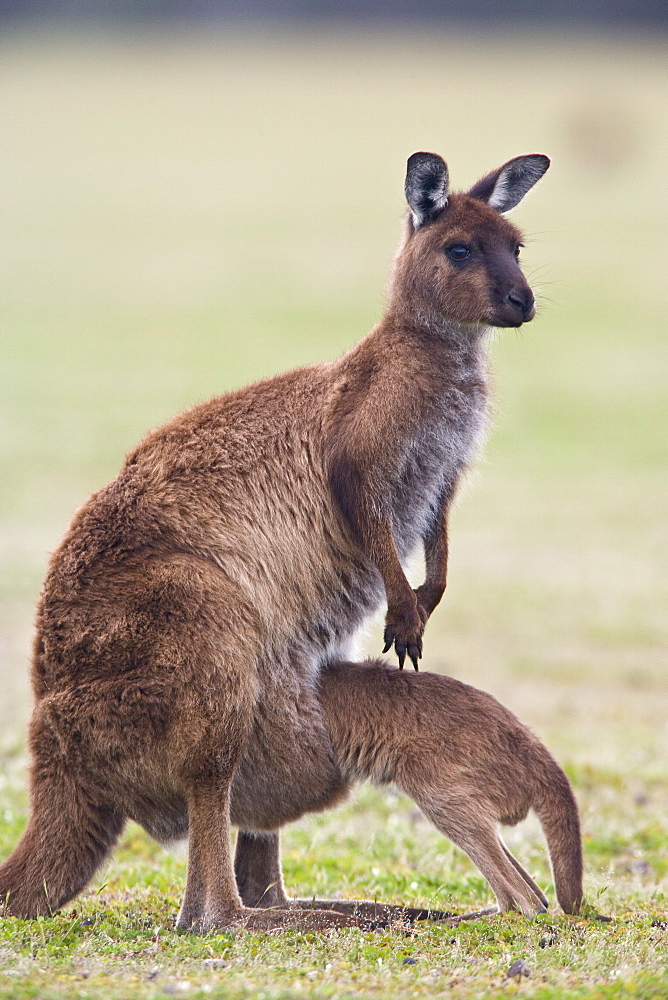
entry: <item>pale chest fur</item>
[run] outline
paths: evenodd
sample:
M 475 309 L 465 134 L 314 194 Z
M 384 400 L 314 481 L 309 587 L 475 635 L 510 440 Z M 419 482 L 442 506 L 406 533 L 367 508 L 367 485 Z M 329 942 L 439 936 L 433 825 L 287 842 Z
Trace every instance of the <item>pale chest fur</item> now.
M 395 541 L 402 557 L 408 555 L 415 547 L 424 533 L 428 520 L 443 497 L 451 498 L 456 491 L 463 472 L 476 456 L 484 437 L 487 424 L 487 408 L 488 390 L 485 353 L 480 349 L 469 350 L 454 358 L 432 398 L 424 401 L 423 418 L 415 434 L 407 440 L 392 501 L 392 516 Z

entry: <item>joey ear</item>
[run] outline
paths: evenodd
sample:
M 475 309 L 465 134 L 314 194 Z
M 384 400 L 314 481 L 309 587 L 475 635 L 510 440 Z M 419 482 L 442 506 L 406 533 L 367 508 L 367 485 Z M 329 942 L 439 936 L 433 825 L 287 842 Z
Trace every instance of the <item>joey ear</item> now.
M 499 213 L 504 213 L 515 207 L 546 171 L 550 164 L 549 158 L 542 154 L 530 154 L 512 159 L 497 170 L 490 173 L 477 182 L 468 192 L 469 196 L 485 202 Z
M 413 223 L 416 230 L 437 218 L 448 203 L 448 168 L 442 158 L 436 154 L 424 152 L 416 152 L 410 156 L 407 162 L 407 171 L 405 185 L 405 195 L 412 214 Z

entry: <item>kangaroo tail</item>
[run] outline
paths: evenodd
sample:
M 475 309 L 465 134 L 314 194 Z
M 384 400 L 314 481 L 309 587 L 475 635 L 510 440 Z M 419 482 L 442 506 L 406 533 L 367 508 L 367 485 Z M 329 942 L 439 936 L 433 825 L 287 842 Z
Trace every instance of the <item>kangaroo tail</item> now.
M 583 866 L 582 847 L 578 809 L 568 778 L 546 750 L 545 766 L 539 794 L 534 806 L 547 841 L 557 898 L 565 913 L 573 914 L 579 911 L 583 897 Z
M 32 772 L 31 813 L 27 827 L 12 855 L 0 867 L 0 913 L 26 918 L 50 914 L 59 908 L 81 891 L 112 848 L 124 825 L 124 817 L 114 811 L 91 802 L 78 776 L 68 769 L 64 760 L 56 756 L 48 761 L 36 761 Z

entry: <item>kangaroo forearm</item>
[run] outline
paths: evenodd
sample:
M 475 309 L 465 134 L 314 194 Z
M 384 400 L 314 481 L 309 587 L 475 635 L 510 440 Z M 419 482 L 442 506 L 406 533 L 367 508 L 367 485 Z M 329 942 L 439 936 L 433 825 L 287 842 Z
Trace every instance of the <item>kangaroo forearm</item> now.
M 436 518 L 424 539 L 425 557 L 425 582 L 415 591 L 419 607 L 428 618 L 440 601 L 445 591 L 447 583 L 448 557 L 448 524 L 449 504 L 444 497 L 439 506 Z
M 391 528 L 390 515 L 383 510 L 382 502 L 374 498 L 384 496 L 388 489 L 361 471 L 363 467 L 341 448 L 330 466 L 330 482 L 335 496 L 358 542 L 379 571 L 385 587 L 388 608 L 385 623 L 383 653 L 394 647 L 401 669 L 407 655 L 417 671 L 422 653 L 422 637 L 426 616 L 402 568 Z
M 377 504 L 374 498 L 379 491 L 370 481 L 367 463 L 361 463 L 350 456 L 348 448 L 341 448 L 332 457 L 329 474 L 332 491 L 354 537 L 367 556 L 377 567 L 384 584 L 389 608 L 415 608 L 415 597 L 401 565 L 392 533 L 388 517 Z M 367 473 L 361 470 L 367 465 Z
M 388 607 L 385 624 L 383 652 L 387 652 L 394 646 L 401 669 L 407 654 L 417 672 L 418 662 L 422 655 L 422 637 L 424 629 L 424 620 L 418 604 L 417 596 L 410 586 L 401 566 L 389 525 L 384 523 L 377 532 L 375 539 L 375 560 L 385 584 Z
M 385 522 L 380 522 L 370 528 L 366 541 L 368 553 L 380 572 L 385 588 L 388 607 L 389 611 L 406 611 L 416 609 L 416 599 L 413 591 L 401 565 L 389 524 Z
M 426 573 L 424 583 L 417 588 L 416 593 L 418 603 L 429 617 L 440 601 L 445 591 L 447 583 L 448 553 L 447 536 L 444 535 L 433 548 L 426 553 Z

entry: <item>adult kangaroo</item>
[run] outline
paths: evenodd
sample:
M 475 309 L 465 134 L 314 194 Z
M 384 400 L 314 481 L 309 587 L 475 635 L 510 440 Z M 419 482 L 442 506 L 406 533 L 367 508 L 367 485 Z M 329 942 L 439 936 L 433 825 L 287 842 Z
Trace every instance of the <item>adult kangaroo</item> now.
M 548 168 L 549 159 L 536 153 L 511 160 L 463 193 L 449 194 L 447 165 L 437 154 L 415 153 L 409 158 L 405 189 L 409 211 L 382 320 L 368 336 L 338 361 L 289 372 L 194 407 L 148 435 L 128 456 L 117 478 L 85 502 L 51 560 L 37 611 L 32 677 L 35 705 L 29 729 L 31 814 L 25 834 L 0 872 L 0 894 L 7 912 L 28 917 L 56 910 L 82 889 L 116 841 L 126 818 L 133 818 L 159 839 L 189 833 L 188 876 L 179 927 L 224 926 L 245 917 L 251 926 L 281 926 L 280 911 L 256 912 L 241 905 L 230 852 L 230 822 L 247 830 L 273 828 L 329 801 L 333 789 L 320 786 L 313 797 L 307 772 L 327 768 L 330 751 L 316 689 L 323 664 L 346 657 L 351 639 L 365 618 L 387 601 L 385 647 L 418 667 L 425 625 L 446 584 L 448 510 L 459 481 L 484 432 L 487 391 L 484 339 L 489 326 L 518 326 L 534 317 L 534 298 L 517 262 L 522 234 L 501 215 L 516 205 Z M 250 746 L 259 769 L 273 760 L 278 730 L 285 777 L 281 816 L 246 815 L 233 800 Z M 401 564 L 421 543 L 425 551 L 426 581 L 413 591 Z

